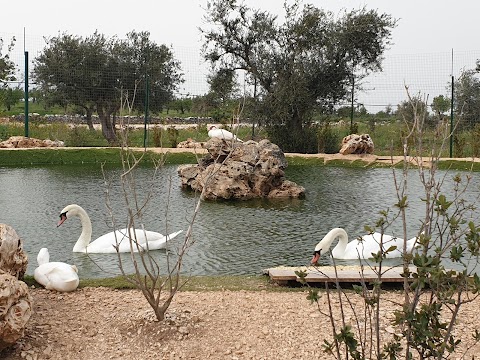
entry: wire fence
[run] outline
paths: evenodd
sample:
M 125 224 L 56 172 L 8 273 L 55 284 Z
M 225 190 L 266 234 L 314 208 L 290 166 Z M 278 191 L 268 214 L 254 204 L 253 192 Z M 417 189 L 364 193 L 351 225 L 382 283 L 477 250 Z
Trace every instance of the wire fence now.
M 382 72 L 371 74 L 362 81 L 362 85 L 356 96 L 357 103 L 365 106 L 370 113 L 374 113 L 388 106 L 395 106 L 406 99 L 405 85 L 412 94 L 420 93 L 426 95 L 431 99 L 439 95 L 450 96 L 449 84 L 451 83 L 451 77 L 458 79 L 464 70 L 474 69 L 477 61 L 480 57 L 480 50 L 462 51 L 456 51 L 452 49 L 447 49 L 443 52 L 418 54 L 398 54 L 387 52 L 384 59 Z M 206 79 L 209 69 L 208 65 L 202 58 L 199 47 L 172 46 L 173 55 L 180 61 L 185 82 L 181 84 L 176 94 L 180 97 L 205 95 L 208 91 L 208 85 Z M 6 42 L 13 37 L 18 40 L 10 58 L 17 64 L 18 85 L 23 86 L 24 72 L 24 51 L 28 51 L 31 63 L 45 48 L 46 42 L 44 36 L 4 33 L 0 32 L 0 37 Z M 349 103 L 347 98 L 345 104 Z
M 208 73 L 208 66 L 201 56 L 199 48 L 176 45 L 169 45 L 176 59 L 180 61 L 185 82 L 181 84 L 176 94 L 178 97 L 197 96 L 205 94 L 208 90 L 208 85 L 206 81 L 206 77 Z M 17 66 L 17 76 L 19 81 L 15 83 L 23 87 L 24 83 L 24 54 L 26 50 L 29 54 L 30 62 L 30 69 L 33 69 L 33 60 L 45 50 L 47 37 L 36 35 L 6 33 L 0 32 L 0 38 L 4 40 L 4 48 L 2 54 L 5 54 L 6 45 L 12 38 L 16 38 L 16 44 L 11 54 L 11 59 Z M 33 81 L 29 81 L 31 85 L 35 85 Z
M 396 54 L 389 51 L 385 53 L 382 72 L 370 74 L 357 84 L 354 90 L 354 106 L 363 106 L 371 114 L 390 109 L 395 110 L 399 104 L 407 100 L 406 87 L 411 95 L 417 94 L 426 98 L 429 106 L 435 97 L 442 95 L 446 98 L 450 98 L 452 77 L 457 80 L 465 70 L 475 69 L 476 63 L 480 58 L 480 50 L 464 51 L 457 51 L 448 48 L 444 52 L 421 54 Z M 175 91 L 175 95 L 178 99 L 195 97 L 207 94 L 209 87 L 207 76 L 209 72 L 209 66 L 202 58 L 199 44 L 190 47 L 170 45 L 169 47 L 175 59 L 179 62 L 184 81 Z M 29 54 L 29 72 L 32 72 L 34 60 L 43 53 L 46 47 L 46 39 L 41 35 L 0 33 L 0 38 L 4 40 L 4 46 L 0 54 L 5 54 L 7 43 L 15 36 L 16 44 L 9 57 L 16 65 L 16 76 L 18 80 L 8 85 L 25 89 L 25 51 Z M 131 87 L 120 89 L 122 106 L 128 107 L 137 95 L 137 101 L 145 101 L 141 98 L 143 89 Z M 134 114 L 140 121 L 145 115 L 138 106 Z M 35 89 L 36 85 L 34 78 L 29 77 L 29 89 Z M 345 99 L 339 106 L 352 106 L 351 99 Z M 250 84 L 241 84 L 242 89 L 253 92 Z M 150 103 L 150 107 L 155 111 L 155 104 Z M 239 76 L 241 83 L 244 77 Z M 197 116 L 205 116 L 204 112 Z M 21 111 L 17 116 L 23 116 Z

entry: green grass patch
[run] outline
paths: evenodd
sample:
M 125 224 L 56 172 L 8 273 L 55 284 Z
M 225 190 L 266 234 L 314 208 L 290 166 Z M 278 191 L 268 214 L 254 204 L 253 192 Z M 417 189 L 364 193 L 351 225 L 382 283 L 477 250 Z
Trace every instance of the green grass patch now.
M 295 156 L 290 156 L 286 155 L 286 158 L 288 162 L 288 164 L 293 166 L 300 165 L 324 166 L 324 158 L 322 157 L 305 157 L 299 156 L 293 155 Z
M 351 160 L 335 159 L 326 162 L 326 166 L 330 166 L 337 167 L 335 166 L 342 167 L 349 167 L 364 168 L 367 164 L 367 162 L 360 160 Z
M 165 155 L 165 164 L 194 164 L 198 163 L 197 155 L 200 159 L 202 156 L 197 154 L 196 156 L 195 154 L 188 152 L 180 153 L 169 153 Z
M 480 163 L 479 163 L 468 161 L 447 160 L 443 160 L 439 162 L 438 168 L 444 170 L 470 171 L 479 172 L 480 170 Z
M 187 278 L 183 278 L 182 281 L 187 280 L 181 291 L 222 291 L 226 290 L 233 291 L 259 291 L 263 290 L 270 291 L 303 291 L 303 287 L 290 287 L 280 286 L 270 281 L 270 277 L 263 275 L 225 275 L 221 276 L 192 276 Z M 135 287 L 123 277 L 119 276 L 118 277 L 95 279 L 81 279 L 78 287 L 106 287 L 114 289 L 135 289 Z M 25 275 L 23 281 L 29 286 L 41 287 L 31 275 Z
M 114 147 L 110 148 L 66 148 L 40 148 L 30 149 L 0 150 L 0 166 L 29 166 L 99 164 L 114 165 L 119 166 L 122 164 L 121 159 L 121 148 Z M 291 156 L 286 155 L 289 166 L 322 166 L 364 168 L 391 168 L 393 164 L 387 163 L 373 162 L 369 163 L 361 159 L 352 160 L 342 159 L 335 159 L 330 161 L 324 162 L 324 157 L 304 157 L 295 155 Z M 167 147 L 164 153 L 159 153 L 152 151 L 147 150 L 141 162 L 141 166 L 151 166 L 160 162 L 171 165 L 180 164 L 194 164 L 204 155 L 187 152 L 169 152 Z M 480 163 L 475 163 L 470 161 L 446 160 L 439 161 L 439 169 L 445 170 L 468 171 L 480 172 Z M 403 162 L 399 162 L 393 166 L 400 169 L 403 167 Z M 141 156 L 143 149 L 135 153 L 137 157 Z
M 43 165 L 84 164 L 106 164 L 121 165 L 121 148 L 101 148 L 103 149 L 91 148 L 46 148 L 44 149 L 29 149 L 7 150 L 0 150 L 0 166 L 20 166 Z M 164 154 L 156 153 L 147 150 L 147 151 L 141 162 L 142 165 L 151 165 L 159 161 L 165 160 L 165 164 L 175 164 L 196 163 L 197 160 L 194 154 L 188 152 L 182 153 L 172 153 Z M 139 152 L 135 155 L 140 156 L 142 152 Z

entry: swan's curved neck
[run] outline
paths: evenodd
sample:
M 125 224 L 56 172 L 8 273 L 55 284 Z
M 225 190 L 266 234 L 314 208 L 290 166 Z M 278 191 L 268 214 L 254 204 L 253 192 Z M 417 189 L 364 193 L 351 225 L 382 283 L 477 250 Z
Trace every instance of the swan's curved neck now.
M 339 255 L 343 255 L 345 251 L 346 247 L 348 243 L 348 236 L 345 230 L 341 228 L 334 228 L 327 233 L 323 239 L 319 242 L 315 248 L 315 251 L 320 251 L 322 254 L 327 252 L 331 246 L 334 240 L 338 238 L 338 243 L 332 251 L 333 257 L 339 257 Z
M 87 247 L 91 240 L 92 232 L 92 227 L 90 219 L 86 212 L 83 208 L 79 208 L 76 214 L 80 219 L 82 227 L 82 232 L 73 249 L 74 252 L 80 252 L 84 251 L 86 247 Z

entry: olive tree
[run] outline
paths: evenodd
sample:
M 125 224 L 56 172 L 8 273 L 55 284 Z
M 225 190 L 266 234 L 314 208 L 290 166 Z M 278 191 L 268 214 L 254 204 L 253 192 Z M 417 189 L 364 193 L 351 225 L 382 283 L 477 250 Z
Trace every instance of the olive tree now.
M 233 70 L 222 68 L 216 71 L 213 68 L 211 74 L 206 78 L 209 85 L 209 92 L 206 96 L 213 108 L 213 118 L 218 121 L 225 122 L 225 119 L 232 115 L 233 105 L 234 100 L 239 94 L 237 81 L 236 80 L 236 74 Z
M 13 36 L 10 43 L 7 47 L 7 52 L 2 55 L 2 51 L 4 44 L 4 40 L 0 37 L 0 82 L 7 81 L 14 81 L 15 79 L 14 72 L 15 74 L 15 66 L 14 62 L 10 58 L 10 53 L 13 49 L 16 40 Z
M 449 109 L 450 111 L 451 103 L 451 99 L 448 98 L 443 95 L 440 95 L 433 98 L 432 104 L 431 106 L 433 111 L 439 116 L 445 114 Z
M 315 111 L 330 109 L 347 95 L 351 88 L 352 81 L 373 71 L 381 70 L 382 55 L 388 46 L 392 29 L 396 23 L 389 15 L 366 9 L 354 10 L 337 19 L 331 13 L 310 5 L 300 6 L 297 1 L 292 5 L 285 4 L 285 21 L 280 23 L 277 17 L 265 11 L 250 8 L 235 0 L 211 0 L 207 5 L 205 18 L 207 26 L 201 30 L 204 40 L 203 54 L 207 60 L 221 68 L 245 71 L 257 86 L 261 106 L 257 107 L 260 119 L 269 129 L 270 137 L 286 151 L 296 151 L 311 152 L 316 151 L 316 144 L 306 144 L 304 140 L 309 138 L 309 125 Z
M 16 40 L 13 36 L 10 43 L 7 47 L 6 53 L 2 55 L 2 51 L 4 43 L 3 38 L 0 38 L 0 104 L 3 104 L 9 111 L 11 106 L 17 102 L 23 93 L 20 89 L 13 89 L 8 86 L 8 82 L 16 80 L 15 73 L 15 64 L 10 58 L 10 53 L 13 49 Z
M 96 32 L 87 38 L 65 34 L 46 39 L 46 46 L 36 58 L 33 73 L 38 89 L 43 91 L 46 100 L 51 104 L 72 105 L 84 109 L 89 127 L 93 128 L 91 117 L 96 111 L 100 120 L 104 137 L 111 143 L 117 141 L 115 129 L 115 117 L 119 112 L 124 97 L 128 97 L 131 104 L 131 109 L 143 111 L 146 99 L 146 82 L 148 81 L 149 96 L 148 103 L 151 111 L 160 111 L 173 97 L 174 89 L 183 81 L 179 62 L 175 59 L 170 49 L 164 45 L 158 45 L 150 40 L 148 32 L 138 32 L 133 31 L 127 34 L 126 39 L 108 38 Z
M 461 115 L 462 121 L 459 125 L 460 127 L 469 129 L 474 127 L 478 122 L 480 115 L 480 80 L 478 70 L 470 69 L 464 71 L 461 75 L 455 82 L 454 97 L 455 101 L 454 106 L 457 117 Z

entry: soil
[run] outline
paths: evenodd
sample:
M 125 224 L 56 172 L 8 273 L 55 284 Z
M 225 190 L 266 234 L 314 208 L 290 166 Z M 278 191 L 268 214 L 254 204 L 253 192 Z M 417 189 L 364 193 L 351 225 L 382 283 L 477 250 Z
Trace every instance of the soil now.
M 152 310 L 139 290 L 118 290 L 86 287 L 71 293 L 59 293 L 39 288 L 31 289 L 34 300 L 34 312 L 27 326 L 24 337 L 12 347 L 0 353 L 0 358 L 5 360 L 22 359 L 195 359 L 330 359 L 334 357 L 324 353 L 322 347 L 324 339 L 331 340 L 331 328 L 330 317 L 326 314 L 327 300 L 323 291 L 318 307 L 307 299 L 305 291 L 294 291 L 282 292 L 261 290 L 255 291 L 219 291 L 179 292 L 169 308 L 165 321 L 157 321 Z M 480 324 L 478 313 L 479 299 L 463 306 L 455 328 L 455 336 L 462 338 L 461 351 L 473 344 L 471 334 Z M 390 323 L 394 311 L 404 299 L 401 291 L 388 291 L 383 299 L 381 310 L 381 336 L 391 336 L 395 331 Z M 353 308 L 361 315 L 362 299 L 350 292 L 348 298 L 352 305 L 345 308 L 345 317 L 348 323 L 354 321 Z M 334 319 L 340 320 L 339 306 L 333 305 Z M 480 351 L 480 345 L 475 345 L 469 351 L 470 356 Z

